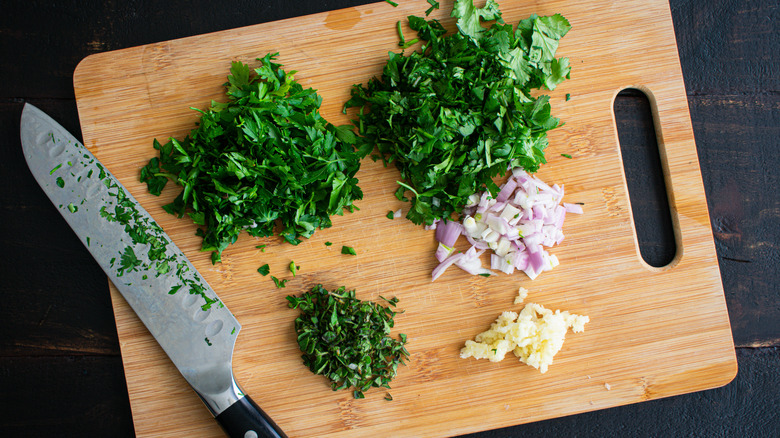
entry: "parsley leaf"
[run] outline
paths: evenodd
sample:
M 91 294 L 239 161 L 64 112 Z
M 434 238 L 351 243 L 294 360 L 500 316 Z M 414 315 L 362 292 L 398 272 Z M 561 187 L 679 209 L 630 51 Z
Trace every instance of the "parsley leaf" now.
M 347 246 L 342 246 L 342 248 L 341 253 L 347 255 L 356 255 L 356 252 L 354 248 Z
M 270 268 L 268 264 L 264 264 L 264 265 L 257 269 L 257 272 L 264 276 L 268 275 L 270 272 Z

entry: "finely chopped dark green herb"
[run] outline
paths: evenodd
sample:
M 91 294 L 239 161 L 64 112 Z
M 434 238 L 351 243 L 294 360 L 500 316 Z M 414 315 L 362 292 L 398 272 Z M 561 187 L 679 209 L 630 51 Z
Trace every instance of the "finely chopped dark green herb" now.
M 373 146 L 365 146 L 349 126 L 334 127 L 318 113 L 322 100 L 313 88 L 305 89 L 292 77 L 295 72 L 286 73 L 274 60 L 278 54 L 267 54 L 255 70 L 240 62 L 233 62 L 226 85 L 227 103 L 213 102 L 208 110 L 202 111 L 197 128 L 182 140 L 172 138 L 165 144 L 153 141 L 160 157 L 152 158 L 141 172 L 141 181 L 146 182 L 151 193 L 159 195 L 169 179 L 183 188 L 173 202 L 163 207 L 168 212 L 182 217 L 186 213 L 200 227 L 197 234 L 203 238 L 201 250 L 212 251 L 212 263 L 221 261 L 221 252 L 244 231 L 253 236 L 272 236 L 277 222 L 281 225 L 278 233 L 290 244 L 299 244 L 301 237 L 310 237 L 316 229 L 331 227 L 330 216 L 354 209 L 353 201 L 363 198 L 355 176 L 361 160 Z M 356 150 L 355 145 L 363 145 L 363 150 Z
M 488 189 L 495 195 L 499 188 L 491 178 L 505 174 L 509 167 L 521 167 L 532 173 L 545 161 L 544 150 L 548 143 L 546 132 L 560 125 L 559 119 L 552 117 L 548 96 L 532 96 L 532 90 L 543 87 L 552 90 L 569 76 L 570 68 L 568 58 L 554 58 L 559 41 L 570 29 L 568 21 L 559 14 L 543 17 L 533 15 L 514 26 L 504 23 L 497 2 L 489 0 L 483 8 L 474 7 L 473 0 L 456 0 L 451 15 L 457 19 L 458 32 L 448 35 L 439 21 L 413 16 L 408 17 L 409 25 L 425 43 L 420 50 L 407 55 L 391 52 L 380 78 L 374 78 L 365 85 L 354 85 L 344 109 L 359 107 L 357 124 L 360 134 L 371 144 L 375 144 L 385 163 L 394 163 L 403 177 L 395 196 L 412 203 L 406 217 L 416 224 L 430 224 L 437 219 L 449 218 L 452 213 L 460 210 L 471 194 Z M 483 26 L 482 21 L 496 21 L 489 28 Z
M 288 295 L 289 307 L 300 310 L 301 314 L 295 321 L 295 329 L 304 364 L 313 372 L 329 378 L 333 391 L 353 388 L 353 398 L 364 398 L 364 392 L 373 387 L 382 387 L 390 389 L 390 382 L 396 376 L 399 365 L 403 365 L 410 355 L 405 347 L 407 340 L 406 335 L 400 333 L 397 340 L 389 335 L 394 325 L 395 310 L 390 309 L 398 303 L 397 297 L 389 300 L 379 297 L 388 302 L 388 307 L 369 301 L 363 301 L 355 297 L 355 290 L 346 290 L 344 286 L 330 292 L 321 285 L 317 285 L 300 297 Z

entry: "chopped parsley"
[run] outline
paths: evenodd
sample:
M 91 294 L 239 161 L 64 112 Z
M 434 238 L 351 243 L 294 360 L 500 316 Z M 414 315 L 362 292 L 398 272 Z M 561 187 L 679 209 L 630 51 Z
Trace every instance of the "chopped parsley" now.
M 264 264 L 264 265 L 258 268 L 257 271 L 259 273 L 264 276 L 268 275 L 270 272 L 270 268 L 268 264 Z
M 356 253 L 355 249 L 349 246 L 342 246 L 341 253 L 347 255 L 356 255 Z
M 222 251 L 244 231 L 255 237 L 269 237 L 276 232 L 289 243 L 296 245 L 320 228 L 330 227 L 332 214 L 342 215 L 344 209 L 354 211 L 353 201 L 361 199 L 363 195 L 355 175 L 360 167 L 360 161 L 372 146 L 356 136 L 352 126 L 333 126 L 318 113 L 323 99 L 311 88 L 304 89 L 293 77 L 295 72 L 286 73 L 274 60 L 278 54 L 267 54 L 255 70 L 240 61 L 232 62 L 226 85 L 227 102 L 213 102 L 209 109 L 202 111 L 196 128 L 181 141 L 171 137 L 165 145 L 155 140 L 153 145 L 160 152 L 141 171 L 141 181 L 146 183 L 151 194 L 159 195 L 169 179 L 182 187 L 179 195 L 163 209 L 181 218 L 185 213 L 200 227 L 197 233 L 202 239 L 202 250 L 212 252 L 212 264 L 221 261 Z

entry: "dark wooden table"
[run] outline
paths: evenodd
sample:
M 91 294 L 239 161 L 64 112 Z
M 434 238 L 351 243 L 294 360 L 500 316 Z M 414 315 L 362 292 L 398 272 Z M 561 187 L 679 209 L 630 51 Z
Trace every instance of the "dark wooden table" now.
M 0 437 L 45 436 L 125 437 L 135 435 L 106 278 L 31 177 L 21 154 L 18 122 L 23 104 L 29 101 L 50 114 L 77 137 L 81 137 L 72 84 L 74 67 L 89 54 L 363 4 L 371 1 L 126 1 L 122 2 L 6 0 L 0 18 L 0 230 L 0 248 L 4 253 L 0 272 Z M 723 388 L 471 435 L 475 437 L 567 436 L 733 436 L 780 437 L 780 196 L 780 31 L 777 26 L 780 9 L 777 0 L 715 1 L 670 0 L 675 29 L 739 365 L 738 377 Z M 646 102 L 642 94 L 626 92 L 616 100 L 621 143 L 632 178 L 628 186 L 634 202 L 646 258 L 660 264 L 673 253 L 663 192 L 656 188 L 657 151 Z

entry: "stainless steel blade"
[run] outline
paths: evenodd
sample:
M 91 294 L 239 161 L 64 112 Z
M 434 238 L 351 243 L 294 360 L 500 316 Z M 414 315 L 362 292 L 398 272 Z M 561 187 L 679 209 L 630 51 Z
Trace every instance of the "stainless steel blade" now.
M 221 413 L 243 396 L 232 377 L 232 355 L 240 324 L 190 262 L 151 217 L 109 171 L 105 169 L 87 149 L 55 121 L 32 105 L 25 104 L 21 121 L 21 139 L 25 158 L 34 176 L 44 191 L 191 386 L 195 389 L 215 416 Z

